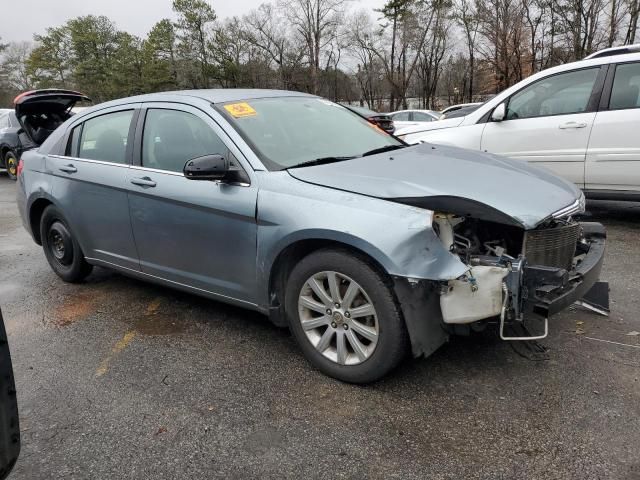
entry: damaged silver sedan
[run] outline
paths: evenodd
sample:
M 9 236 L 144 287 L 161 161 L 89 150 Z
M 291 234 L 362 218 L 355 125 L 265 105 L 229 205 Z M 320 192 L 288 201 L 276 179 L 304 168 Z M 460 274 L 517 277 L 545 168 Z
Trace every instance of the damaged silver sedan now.
M 318 97 L 292 92 L 253 90 L 206 90 L 145 95 L 99 105 L 72 117 L 49 137 L 39 150 L 25 153 L 20 163 L 18 201 L 24 224 L 42 249 L 53 270 L 65 281 L 77 282 L 89 275 L 94 265 L 263 312 L 278 326 L 289 326 L 307 359 L 324 373 L 345 381 L 363 383 L 377 380 L 394 368 L 409 351 L 416 357 L 430 355 L 452 335 L 494 324 L 504 340 L 539 338 L 547 334 L 549 317 L 586 295 L 597 282 L 603 260 L 606 235 L 601 225 L 576 220 L 584 211 L 584 198 L 575 186 L 551 174 L 519 162 L 461 149 L 428 145 L 408 146 L 344 107 Z

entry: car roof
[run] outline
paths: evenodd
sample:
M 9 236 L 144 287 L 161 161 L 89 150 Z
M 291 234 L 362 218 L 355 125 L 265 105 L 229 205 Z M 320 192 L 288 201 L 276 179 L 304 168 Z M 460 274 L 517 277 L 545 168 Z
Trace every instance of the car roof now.
M 165 92 L 169 94 L 193 96 L 207 100 L 213 103 L 223 103 L 231 101 L 248 100 L 262 98 L 284 97 L 299 96 L 314 97 L 314 95 L 301 92 L 293 91 L 269 89 L 207 89 L 205 90 L 188 90 L 169 92 Z
M 389 114 L 401 113 L 408 112 L 417 112 L 428 113 L 432 113 L 436 112 L 434 110 L 424 109 L 404 109 L 406 110 L 401 110 L 390 112 Z
M 595 52 L 591 54 L 584 58 L 584 60 L 592 59 L 597 58 L 601 58 L 609 56 L 621 55 L 631 53 L 636 53 L 640 52 L 640 44 L 632 44 L 606 48 Z
M 203 99 L 212 103 L 224 103 L 232 101 L 250 100 L 261 98 L 286 97 L 298 96 L 303 97 L 314 97 L 314 95 L 295 91 L 263 89 L 196 89 L 192 90 L 186 90 L 159 92 L 120 99 L 109 102 L 115 104 L 126 101 L 128 103 L 134 101 L 144 102 L 151 101 L 162 101 L 165 97 L 174 96 L 183 96 Z
M 305 93 L 294 91 L 263 89 L 196 89 L 192 90 L 187 90 L 158 92 L 122 98 L 100 103 L 77 112 L 76 118 L 80 118 L 98 111 L 109 108 L 129 104 L 149 102 L 179 102 L 183 99 L 188 105 L 189 99 L 198 100 L 203 100 L 210 103 L 223 103 L 237 101 L 255 100 L 261 98 L 292 97 L 302 97 L 317 98 L 317 96 Z

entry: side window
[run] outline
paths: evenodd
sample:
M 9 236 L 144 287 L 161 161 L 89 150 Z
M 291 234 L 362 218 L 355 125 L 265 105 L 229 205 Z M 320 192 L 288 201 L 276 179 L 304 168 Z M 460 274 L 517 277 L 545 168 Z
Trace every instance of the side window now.
M 126 149 L 130 126 L 133 115 L 133 110 L 129 110 L 102 115 L 86 121 L 82 129 L 78 156 L 81 158 L 105 161 L 122 164 L 127 164 L 126 153 Z
M 201 156 L 214 154 L 227 155 L 227 149 L 224 143 L 206 122 L 194 115 L 183 111 L 163 109 L 148 109 L 146 117 L 143 135 L 142 156 L 142 165 L 146 167 L 175 172 L 182 172 L 185 164 L 189 160 Z
M 5 115 L 0 116 L 0 128 L 5 128 L 9 127 L 9 115 L 7 114 L 3 114 Z
M 552 76 L 542 79 L 525 88 L 511 97 L 507 110 L 507 119 L 529 118 L 578 113 L 586 111 L 593 87 L 599 72 L 599 67 L 565 73 Z
M 627 64 L 620 64 L 616 66 L 615 75 L 609 105 L 609 110 L 621 109 L 638 108 L 640 104 L 639 98 L 640 94 L 640 63 L 631 63 Z
M 414 121 L 425 122 L 429 122 L 434 120 L 434 117 L 425 113 L 421 112 L 415 112 L 414 111 L 413 116 Z
M 65 152 L 65 156 L 76 157 L 78 154 L 78 148 L 80 141 L 80 135 L 82 131 L 82 125 L 77 125 L 79 126 L 74 127 L 70 135 L 69 136 L 67 146 Z
M 392 120 L 395 121 L 409 121 L 410 113 L 411 112 L 400 112 L 393 115 L 392 116 Z

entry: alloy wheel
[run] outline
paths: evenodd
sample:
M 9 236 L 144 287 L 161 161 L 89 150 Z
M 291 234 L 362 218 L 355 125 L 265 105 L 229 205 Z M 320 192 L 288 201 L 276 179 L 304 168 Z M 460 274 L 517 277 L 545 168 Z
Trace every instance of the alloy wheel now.
M 341 365 L 355 365 L 366 361 L 374 352 L 380 335 L 378 320 L 374 306 L 365 290 L 354 280 L 348 276 L 335 271 L 323 271 L 312 275 L 304 284 L 298 297 L 298 308 L 299 320 L 307 338 L 319 353 L 332 361 Z

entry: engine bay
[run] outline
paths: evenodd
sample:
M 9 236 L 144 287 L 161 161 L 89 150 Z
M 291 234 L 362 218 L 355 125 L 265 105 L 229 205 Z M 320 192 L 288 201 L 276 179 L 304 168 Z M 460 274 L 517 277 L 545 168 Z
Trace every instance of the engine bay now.
M 444 322 L 450 324 L 467 324 L 489 319 L 500 318 L 501 328 L 507 321 L 522 321 L 525 313 L 524 303 L 529 295 L 529 288 L 524 279 L 524 270 L 529 266 L 569 278 L 588 250 L 588 244 L 584 241 L 579 223 L 570 218 L 552 219 L 529 231 L 516 226 L 451 214 L 435 212 L 433 225 L 434 229 L 449 252 L 457 256 L 468 268 L 467 272 L 459 278 L 446 282 L 442 287 L 440 301 Z

